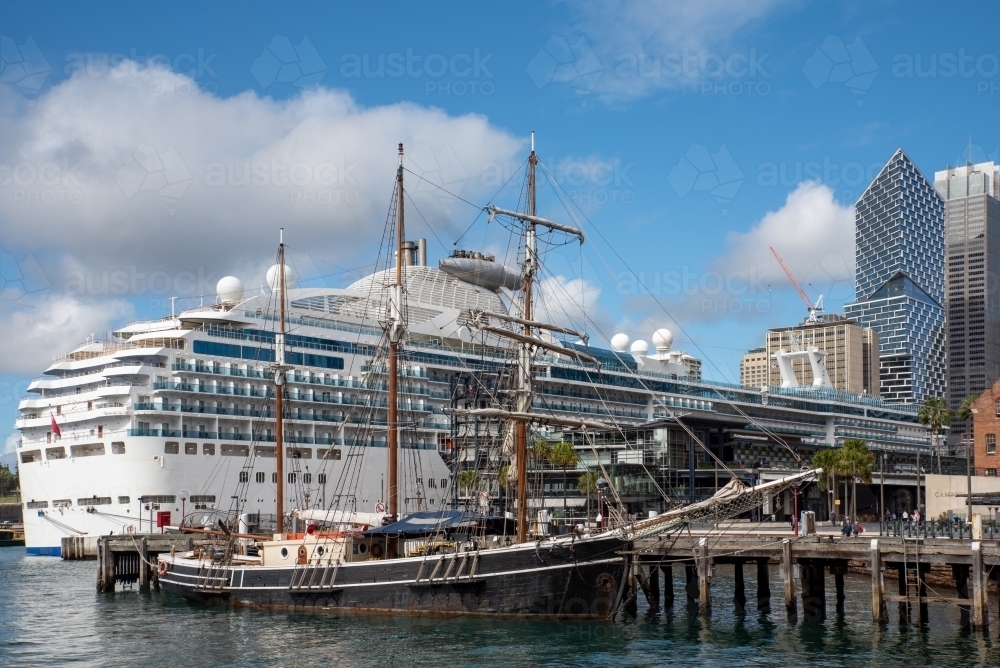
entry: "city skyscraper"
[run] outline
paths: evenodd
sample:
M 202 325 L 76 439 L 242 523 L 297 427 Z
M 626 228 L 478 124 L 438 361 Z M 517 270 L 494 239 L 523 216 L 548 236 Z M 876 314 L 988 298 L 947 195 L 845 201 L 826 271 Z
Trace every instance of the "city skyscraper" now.
M 889 401 L 919 403 L 929 396 L 946 396 L 946 378 L 944 292 L 944 203 L 933 187 L 902 149 L 897 150 L 856 203 L 856 302 L 845 306 L 845 315 L 877 333 L 880 351 L 879 358 L 880 395 Z
M 946 288 L 948 364 L 948 406 L 955 410 L 968 395 L 981 393 L 1000 377 L 1000 301 L 997 290 L 1000 273 L 1000 168 L 993 161 L 947 169 L 935 173 L 934 187 L 945 203 L 945 251 L 947 262 Z M 954 420 L 949 441 L 957 443 L 972 426 L 964 421 Z

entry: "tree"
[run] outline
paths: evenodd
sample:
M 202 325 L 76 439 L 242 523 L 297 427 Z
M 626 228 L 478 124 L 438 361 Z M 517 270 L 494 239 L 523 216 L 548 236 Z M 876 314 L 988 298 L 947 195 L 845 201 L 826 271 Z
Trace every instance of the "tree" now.
M 579 477 L 578 485 L 581 491 L 587 495 L 587 521 L 589 524 L 590 516 L 590 500 L 591 494 L 597 491 L 597 482 L 599 478 L 598 472 L 588 470 Z
M 918 421 L 931 432 L 935 451 L 937 455 L 938 472 L 941 472 L 940 454 L 937 441 L 941 429 L 950 425 L 952 418 L 952 411 L 946 407 L 945 399 L 941 397 L 927 397 L 918 412 Z M 918 481 L 919 479 L 919 449 L 918 451 Z
M 0 464 L 0 497 L 6 496 L 7 494 L 15 492 L 18 488 L 19 484 L 17 473 L 10 470 L 9 466 Z
M 543 497 L 542 489 L 543 479 L 543 474 L 542 470 L 545 462 L 548 460 L 552 452 L 552 445 L 548 442 L 539 438 L 531 444 L 529 451 L 529 457 L 532 462 L 535 473 L 534 478 L 534 484 L 538 498 Z
M 460 488 L 465 490 L 467 493 L 471 493 L 472 489 L 478 486 L 481 479 L 479 472 L 474 470 L 462 470 L 459 475 L 459 484 Z
M 844 442 L 842 447 L 828 449 L 817 453 L 813 458 L 813 466 L 822 468 L 828 476 L 820 478 L 819 484 L 821 491 L 826 489 L 832 483 L 836 499 L 836 478 L 839 476 L 855 480 L 859 479 L 866 483 L 870 483 L 872 479 L 872 473 L 875 457 L 868 449 L 865 441 L 858 439 L 849 439 Z M 856 520 L 856 488 L 855 488 L 852 501 L 854 519 Z M 845 489 L 845 504 L 847 500 L 847 494 Z M 842 515 L 847 514 L 845 509 Z
M 563 486 L 564 508 L 564 514 L 566 513 L 567 505 L 567 499 L 568 469 L 575 467 L 579 460 L 579 457 L 572 445 L 567 442 L 561 442 L 553 446 L 548 458 L 551 465 L 555 468 L 563 468 Z

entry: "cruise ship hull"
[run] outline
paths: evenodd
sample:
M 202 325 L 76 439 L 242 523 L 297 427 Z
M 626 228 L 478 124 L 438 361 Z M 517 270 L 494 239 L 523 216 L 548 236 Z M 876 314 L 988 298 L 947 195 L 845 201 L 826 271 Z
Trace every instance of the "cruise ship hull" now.
M 573 540 L 569 538 L 508 547 L 451 554 L 326 565 L 317 564 L 276 567 L 253 565 L 214 566 L 211 561 L 165 555 L 161 556 L 159 582 L 164 590 L 198 603 L 243 606 L 295 611 L 416 614 L 499 615 L 597 619 L 607 618 L 618 605 L 628 564 L 623 552 L 628 543 L 617 537 L 607 535 Z

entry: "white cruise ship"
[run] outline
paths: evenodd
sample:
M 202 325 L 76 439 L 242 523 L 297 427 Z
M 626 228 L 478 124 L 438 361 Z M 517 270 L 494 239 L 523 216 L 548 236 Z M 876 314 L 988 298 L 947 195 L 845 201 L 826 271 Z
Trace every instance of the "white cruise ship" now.
M 275 506 L 272 362 L 277 314 L 272 292 L 245 298 L 239 280 L 228 277 L 219 282 L 217 303 L 154 321 L 133 323 L 114 332 L 111 342 L 89 341 L 53 362 L 20 402 L 18 455 L 27 549 L 30 554 L 59 555 L 62 537 L 155 531 L 201 515 L 210 523 L 214 511 L 271 515 Z M 545 412 L 586 416 L 632 428 L 626 438 L 578 446 L 581 466 L 604 465 L 632 513 L 663 507 L 661 497 L 650 494 L 649 476 L 681 498 L 707 498 L 720 483 L 718 472 L 693 444 L 692 432 L 718 457 L 749 478 L 773 479 L 802 466 L 796 457 L 859 437 L 897 461 L 908 461 L 918 451 L 929 455 L 930 437 L 916 421 L 916 406 L 890 405 L 878 398 L 816 388 L 749 388 L 701 380 L 701 361 L 672 348 L 669 330 L 656 330 L 649 344 L 617 333 L 608 349 L 586 347 L 603 365 L 598 375 L 568 355 L 546 354 L 535 357 L 535 409 Z M 396 271 L 386 269 L 344 288 L 291 288 L 285 360 L 295 368 L 287 377 L 285 432 L 286 508 L 334 506 L 364 512 L 384 511 L 387 461 L 384 389 L 363 387 L 386 317 L 386 291 Z M 401 371 L 401 512 L 436 509 L 459 502 L 454 468 L 477 467 L 476 435 L 451 423 L 446 407 L 472 408 L 496 371 L 510 361 L 504 350 L 475 345 L 466 326 L 472 311 L 507 313 L 515 271 L 482 254 L 458 251 L 434 268 L 427 265 L 425 243 L 404 244 L 408 331 Z M 563 481 L 542 482 L 556 511 L 564 507 Z M 822 506 L 821 496 L 805 494 L 804 503 Z M 579 342 L 560 342 L 562 346 L 584 348 Z

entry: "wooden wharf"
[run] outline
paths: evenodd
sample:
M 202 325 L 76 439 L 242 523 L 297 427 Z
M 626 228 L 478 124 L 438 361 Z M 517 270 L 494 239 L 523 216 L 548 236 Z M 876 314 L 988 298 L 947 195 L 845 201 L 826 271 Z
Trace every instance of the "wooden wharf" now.
M 689 610 L 707 616 L 720 599 L 712 595 L 712 578 L 715 564 L 731 564 L 734 568 L 734 589 L 732 601 L 737 613 L 745 612 L 748 605 L 743 575 L 746 567 L 757 569 L 757 611 L 771 611 L 772 604 L 770 565 L 777 563 L 783 603 L 790 620 L 798 620 L 800 599 L 805 621 L 820 621 L 827 616 L 826 571 L 834 576 L 836 612 L 844 615 L 844 579 L 849 567 L 864 565 L 871 573 L 872 619 L 877 623 L 889 622 L 889 605 L 895 603 L 900 624 L 926 625 L 929 603 L 946 603 L 959 607 L 962 626 L 985 631 L 988 622 L 989 588 L 991 580 L 1000 595 L 1000 540 L 880 536 L 854 538 L 829 535 L 796 536 L 772 531 L 756 532 L 685 533 L 664 538 L 640 539 L 628 555 L 631 561 L 629 593 L 625 603 L 626 612 L 635 612 L 637 592 L 643 592 L 652 610 L 661 608 L 661 579 L 663 604 L 669 608 L 674 602 L 674 567 L 683 568 L 685 593 Z M 950 566 L 957 596 L 942 596 L 928 589 L 926 577 L 934 563 Z M 886 590 L 885 569 L 895 570 L 898 579 L 895 593 Z
M 153 533 L 151 534 L 125 534 L 102 536 L 98 537 L 96 554 L 98 563 L 98 574 L 97 587 L 100 592 L 114 592 L 117 585 L 131 586 L 137 584 L 140 589 L 147 590 L 152 587 L 158 590 L 159 586 L 156 562 L 159 554 L 175 551 L 191 551 L 197 546 L 207 546 L 211 541 L 211 537 L 172 533 Z

